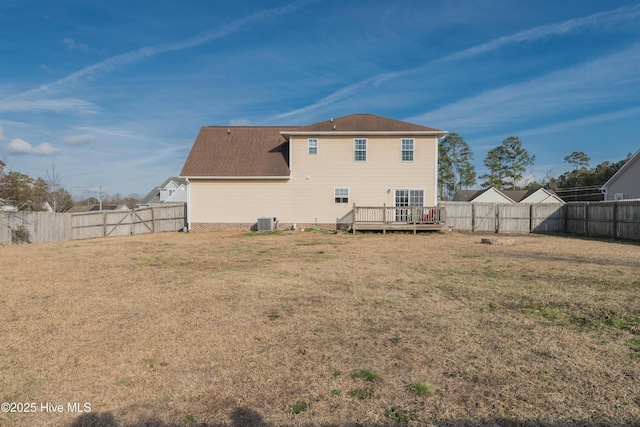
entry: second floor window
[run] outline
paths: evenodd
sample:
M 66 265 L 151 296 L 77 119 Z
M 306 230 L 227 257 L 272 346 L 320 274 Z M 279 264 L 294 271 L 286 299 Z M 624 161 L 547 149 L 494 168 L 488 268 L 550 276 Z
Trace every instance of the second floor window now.
M 414 139 L 402 139 L 401 142 L 401 160 L 404 161 L 413 161 L 414 157 Z
M 366 161 L 367 159 L 367 140 L 365 139 L 354 139 L 354 161 Z
M 317 155 L 318 149 L 318 140 L 316 139 L 309 139 L 308 142 L 308 154 L 311 155 Z

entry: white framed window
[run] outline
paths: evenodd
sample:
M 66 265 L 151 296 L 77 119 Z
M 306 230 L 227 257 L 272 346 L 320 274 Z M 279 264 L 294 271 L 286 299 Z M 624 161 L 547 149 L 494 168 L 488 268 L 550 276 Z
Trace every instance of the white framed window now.
M 615 201 L 624 200 L 625 196 L 625 194 L 623 193 L 615 193 L 614 198 Z
M 308 139 L 308 154 L 311 155 L 317 155 L 318 151 L 318 140 L 316 139 Z
M 401 142 L 401 160 L 404 161 L 410 162 L 414 160 L 414 139 L 402 139 Z
M 354 161 L 367 161 L 367 139 L 361 138 L 355 138 L 354 141 Z
M 349 203 L 349 188 L 334 188 L 334 201 L 336 204 L 339 203 Z
M 395 189 L 395 207 L 415 206 L 422 207 L 424 206 L 424 190 L 420 189 Z

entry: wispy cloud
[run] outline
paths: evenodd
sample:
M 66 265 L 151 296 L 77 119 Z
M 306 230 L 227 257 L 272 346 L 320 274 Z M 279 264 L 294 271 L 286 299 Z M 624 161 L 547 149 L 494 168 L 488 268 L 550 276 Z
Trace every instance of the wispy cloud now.
M 91 51 L 91 48 L 87 45 L 83 43 L 76 42 L 73 38 L 65 37 L 63 40 L 63 44 L 65 45 L 67 50 L 78 50 L 82 51 L 87 52 Z
M 446 56 L 433 62 L 441 62 L 461 60 L 470 58 L 514 44 L 543 39 L 553 36 L 568 35 L 583 30 L 588 30 L 596 28 L 610 27 L 625 21 L 634 20 L 640 16 L 640 4 L 636 5 L 623 7 L 610 11 L 596 13 L 586 17 L 573 19 L 559 23 L 555 23 L 537 27 L 506 36 L 497 38 L 484 43 Z
M 628 93 L 629 85 L 640 84 L 640 76 L 637 71 L 640 67 L 640 45 L 635 45 L 628 49 L 579 66 L 557 71 L 536 79 L 483 92 L 475 96 L 462 99 L 433 111 L 406 119 L 419 123 L 443 123 L 446 128 L 466 131 L 487 129 L 508 123 L 512 124 L 533 118 L 548 117 L 564 112 L 583 111 L 593 105 L 616 104 L 635 95 Z
M 158 54 L 192 48 L 223 38 L 241 30 L 253 24 L 296 11 L 295 10 L 320 0 L 299 0 L 281 7 L 260 11 L 232 22 L 217 29 L 202 33 L 190 39 L 184 41 L 150 46 L 112 57 L 78 71 L 52 83 L 44 85 L 32 90 L 22 93 L 17 97 L 25 98 L 62 91 L 68 87 L 82 81 L 90 81 L 102 75 L 122 68 L 126 66 L 144 61 Z
M 458 61 L 475 57 L 511 45 L 531 41 L 545 39 L 552 36 L 567 35 L 578 31 L 613 26 L 619 23 L 635 19 L 640 15 L 640 4 L 599 13 L 558 23 L 541 26 L 502 37 L 494 39 L 476 46 L 456 52 L 446 56 L 432 60 L 420 66 L 397 71 L 379 74 L 346 86 L 310 105 L 270 117 L 268 121 L 309 113 L 323 107 L 337 103 L 363 90 L 380 84 L 386 81 L 395 80 L 414 73 L 423 72 L 431 67 L 440 63 Z
M 79 99 L 74 98 L 54 99 L 31 99 L 33 100 L 21 99 L 12 97 L 4 100 L 0 103 L 0 112 L 43 112 L 47 111 L 60 113 L 61 112 L 71 112 L 92 114 L 99 111 L 99 107 L 93 103 Z
M 22 139 L 17 138 L 12 140 L 8 145 L 5 152 L 11 155 L 27 155 L 50 156 L 62 153 L 60 150 L 49 143 L 44 143 L 34 146 Z
M 287 112 L 270 117 L 267 121 L 271 122 L 272 121 L 308 113 L 316 110 L 322 107 L 334 104 L 349 97 L 353 94 L 367 87 L 374 87 L 388 80 L 397 78 L 406 73 L 404 72 L 391 72 L 374 76 L 345 87 L 318 101 L 311 105 Z
M 624 119 L 631 118 L 638 119 L 640 116 L 640 107 L 634 107 L 613 112 L 588 116 L 578 119 L 565 121 L 548 126 L 538 127 L 516 132 L 518 135 L 525 136 L 545 135 L 564 131 L 582 128 L 586 126 Z
M 0 142 L 2 142 L 6 141 L 6 137 L 4 135 L 2 127 L 0 127 Z
M 631 118 L 636 118 L 640 117 L 640 107 L 634 107 L 608 113 L 591 115 L 584 116 L 578 119 L 564 120 L 550 125 L 521 129 L 511 129 L 506 133 L 517 135 L 522 138 L 543 135 L 554 135 L 562 132 L 571 131 L 599 124 Z M 473 142 L 475 149 L 482 150 L 487 150 L 495 147 L 497 141 L 506 136 L 504 132 L 500 134 L 487 135 L 480 138 L 475 138 Z
M 67 145 L 74 146 L 82 146 L 90 144 L 97 139 L 94 135 L 90 134 L 82 134 L 80 135 L 68 135 L 64 137 L 64 141 Z

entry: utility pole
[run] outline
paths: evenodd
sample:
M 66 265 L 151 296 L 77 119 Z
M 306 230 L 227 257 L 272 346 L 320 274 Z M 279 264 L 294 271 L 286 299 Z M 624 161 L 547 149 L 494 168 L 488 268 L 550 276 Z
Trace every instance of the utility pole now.
M 103 195 L 102 189 L 102 185 L 100 185 L 99 188 L 99 210 L 102 211 L 102 193 Z

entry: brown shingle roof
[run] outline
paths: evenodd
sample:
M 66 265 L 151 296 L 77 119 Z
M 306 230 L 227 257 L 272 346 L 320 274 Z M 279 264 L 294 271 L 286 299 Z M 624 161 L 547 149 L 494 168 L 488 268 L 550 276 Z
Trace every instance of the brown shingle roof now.
M 192 177 L 233 177 L 266 176 L 289 176 L 288 158 L 289 154 L 288 142 L 279 132 L 288 128 L 278 127 L 235 127 L 202 127 L 179 176 Z
M 286 127 L 224 127 L 220 126 L 202 127 L 180 174 L 183 177 L 284 177 L 290 175 L 289 164 L 289 144 L 286 135 L 298 133 L 312 134 L 323 132 L 360 132 L 363 136 L 371 132 L 425 132 L 446 133 L 439 130 L 370 114 L 355 114 L 301 127 L 290 126 Z
M 292 129 L 295 132 L 327 132 L 331 131 L 344 132 L 421 132 L 444 132 L 437 129 L 405 122 L 371 114 L 354 114 L 352 115 L 336 118 L 313 124 Z

